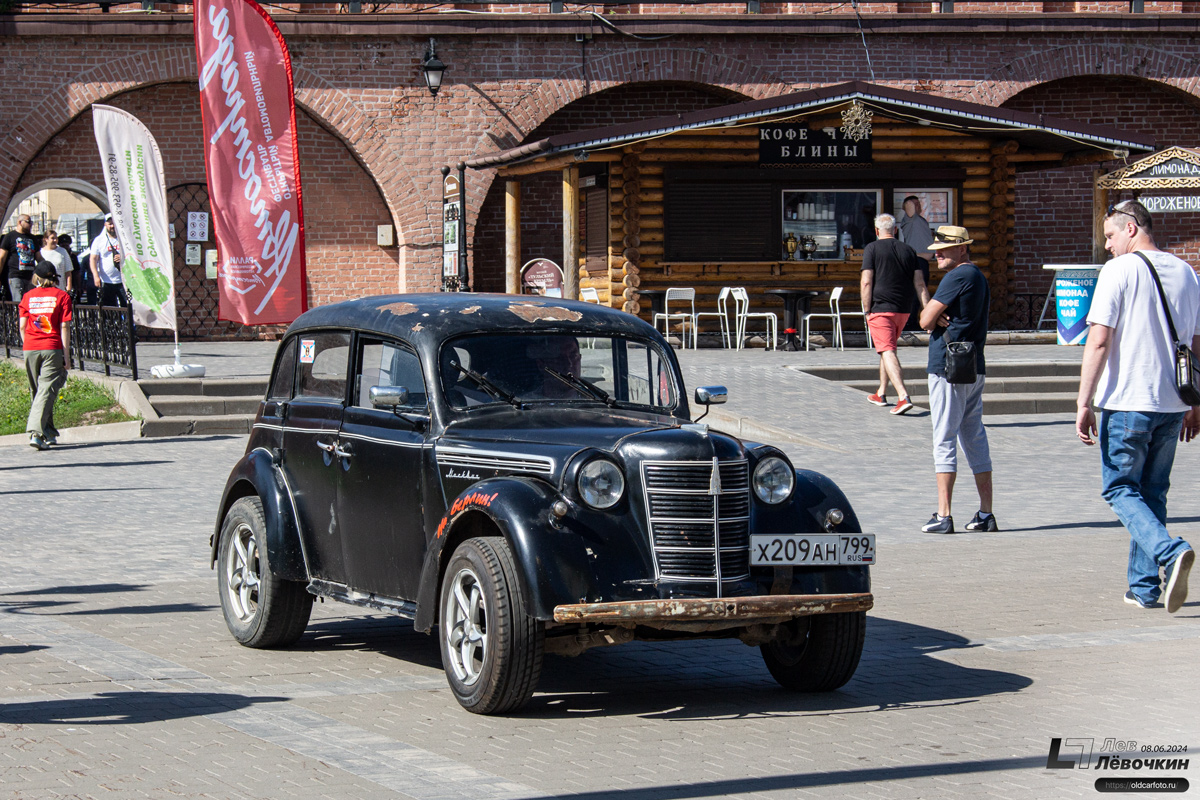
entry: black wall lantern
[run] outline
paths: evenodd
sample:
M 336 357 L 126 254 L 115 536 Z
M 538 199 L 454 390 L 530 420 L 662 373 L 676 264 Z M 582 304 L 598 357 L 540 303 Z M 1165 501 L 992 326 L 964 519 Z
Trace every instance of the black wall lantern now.
M 430 38 L 429 46 L 424 56 L 422 67 L 424 78 L 431 95 L 436 96 L 441 87 L 443 74 L 446 69 L 446 65 L 436 57 L 434 38 Z

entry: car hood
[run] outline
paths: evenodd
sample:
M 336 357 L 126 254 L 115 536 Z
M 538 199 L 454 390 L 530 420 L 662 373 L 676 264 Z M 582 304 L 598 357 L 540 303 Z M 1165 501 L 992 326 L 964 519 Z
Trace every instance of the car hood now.
M 592 449 L 610 453 L 629 470 L 631 479 L 641 461 L 692 461 L 734 460 L 746 457 L 744 447 L 736 438 L 710 430 L 707 425 L 686 422 L 672 417 L 597 408 L 546 407 L 521 411 L 490 411 L 453 424 L 437 442 L 436 456 L 449 497 L 467 488 L 475 480 L 507 474 L 534 474 L 557 483 L 565 467 L 580 450 Z

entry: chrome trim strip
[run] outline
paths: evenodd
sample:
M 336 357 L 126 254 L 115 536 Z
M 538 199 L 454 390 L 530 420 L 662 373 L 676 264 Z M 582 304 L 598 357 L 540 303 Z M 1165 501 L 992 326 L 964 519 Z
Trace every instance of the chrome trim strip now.
M 530 454 L 439 446 L 436 450 L 436 460 L 440 466 L 471 466 L 479 468 L 505 469 L 544 474 L 553 474 L 555 466 L 554 458 Z

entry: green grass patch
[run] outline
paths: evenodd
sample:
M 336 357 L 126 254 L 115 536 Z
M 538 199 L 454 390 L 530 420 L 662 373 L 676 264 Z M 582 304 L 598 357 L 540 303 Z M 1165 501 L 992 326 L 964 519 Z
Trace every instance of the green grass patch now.
M 60 430 L 72 427 L 133 420 L 117 402 L 111 390 L 84 378 L 70 377 L 60 393 L 54 408 L 54 423 Z M 28 380 L 24 368 L 6 360 L 0 360 L 0 435 L 25 433 L 31 402 Z

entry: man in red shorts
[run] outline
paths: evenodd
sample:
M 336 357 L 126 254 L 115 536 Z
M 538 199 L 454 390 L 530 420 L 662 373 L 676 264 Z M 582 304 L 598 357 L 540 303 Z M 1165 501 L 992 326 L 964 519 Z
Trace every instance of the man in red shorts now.
M 896 239 L 896 222 L 893 216 L 885 213 L 875 217 L 876 241 L 868 244 L 864 252 L 860 286 L 863 307 L 867 314 L 867 322 L 875 348 L 880 357 L 880 379 L 878 392 L 868 397 L 869 402 L 879 406 L 887 407 L 886 391 L 889 380 L 897 391 L 899 400 L 889 413 L 903 415 L 913 408 L 903 381 L 901 366 L 896 351 L 896 342 L 908 319 L 915 300 L 919 299 L 922 309 L 930 298 L 918 255 L 912 247 Z

